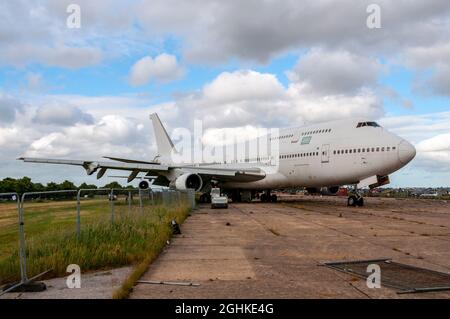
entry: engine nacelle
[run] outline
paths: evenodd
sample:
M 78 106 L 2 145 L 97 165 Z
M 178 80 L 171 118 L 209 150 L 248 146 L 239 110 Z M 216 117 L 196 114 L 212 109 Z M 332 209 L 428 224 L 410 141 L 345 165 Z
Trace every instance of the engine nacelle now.
M 340 187 L 341 186 L 334 186 L 330 187 L 327 187 L 327 191 L 332 194 L 334 195 L 339 191 Z
M 148 189 L 149 187 L 149 182 L 145 180 L 142 180 L 139 184 L 139 189 L 144 190 Z
M 203 181 L 200 175 L 192 173 L 185 173 L 177 178 L 175 181 L 175 187 L 177 190 L 181 190 L 194 189 L 195 191 L 199 191 L 202 189 L 203 185 Z
M 309 187 L 307 189 L 306 187 L 306 191 L 309 193 L 307 194 L 316 194 L 320 192 L 320 189 L 318 188 Z

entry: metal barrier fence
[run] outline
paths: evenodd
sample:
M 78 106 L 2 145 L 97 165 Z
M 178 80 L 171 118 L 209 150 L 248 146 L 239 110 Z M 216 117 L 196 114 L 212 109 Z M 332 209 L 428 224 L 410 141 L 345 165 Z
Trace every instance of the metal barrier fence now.
M 181 204 L 183 200 L 188 205 L 190 210 L 195 209 L 195 193 L 193 190 L 181 191 L 168 190 L 164 189 L 158 190 L 146 189 L 148 190 L 134 189 L 80 189 L 78 190 L 69 190 L 38 192 L 30 192 L 22 194 L 21 196 L 17 193 L 0 193 L 0 202 L 13 202 L 17 203 L 18 238 L 18 254 L 20 269 L 20 280 L 18 283 L 5 286 L 0 292 L 0 296 L 8 292 L 14 291 L 20 287 L 24 290 L 36 291 L 40 291 L 45 289 L 42 283 L 35 283 L 34 280 L 48 273 L 52 269 L 48 269 L 32 277 L 28 277 L 27 264 L 27 244 L 25 226 L 25 217 L 26 203 L 38 203 L 47 200 L 53 201 L 56 200 L 72 200 L 76 201 L 76 206 L 74 209 L 74 231 L 78 242 L 80 239 L 83 222 L 82 214 L 83 208 L 82 203 L 92 203 L 96 201 L 88 201 L 97 197 L 106 197 L 109 203 L 109 222 L 112 224 L 116 223 L 116 207 L 126 208 L 129 214 L 144 212 L 144 208 L 148 206 Z M 122 195 L 125 200 L 123 205 L 119 202 Z M 0 285 L 5 284 L 0 277 Z M 2 215 L 0 210 L 0 227 Z

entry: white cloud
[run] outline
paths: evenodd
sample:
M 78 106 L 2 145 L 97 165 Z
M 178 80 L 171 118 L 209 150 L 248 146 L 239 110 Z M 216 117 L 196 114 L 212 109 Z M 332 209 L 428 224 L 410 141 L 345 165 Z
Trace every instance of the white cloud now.
M 146 84 L 150 81 L 154 81 L 160 83 L 166 83 L 180 78 L 183 74 L 182 68 L 178 65 L 176 57 L 173 55 L 163 53 L 153 58 L 149 56 L 143 57 L 133 65 L 130 71 L 129 81 L 131 85 L 138 86 Z
M 446 96 L 450 96 L 450 43 L 448 41 L 438 43 L 433 46 L 423 46 L 408 48 L 403 55 L 405 61 L 405 65 L 421 72 L 421 76 L 416 79 L 414 84 L 415 88 L 422 92 Z M 431 75 L 426 75 L 426 71 L 431 71 Z
M 420 170 L 429 173 L 443 172 L 448 173 L 450 165 L 450 112 L 441 112 L 428 114 L 404 116 L 384 118 L 379 122 L 388 129 L 410 141 L 415 145 L 418 154 L 412 163 L 411 169 L 418 171 Z
M 379 117 L 384 114 L 382 104 L 374 92 L 369 89 L 362 89 L 355 93 L 349 94 L 325 94 L 320 89 L 316 91 L 311 86 L 304 82 L 289 83 L 288 87 L 284 87 L 273 74 L 256 72 L 251 70 L 240 70 L 232 72 L 223 72 L 203 87 L 201 91 L 180 97 L 171 102 L 155 106 L 163 115 L 174 119 L 170 121 L 177 126 L 183 126 L 183 123 L 192 123 L 194 118 L 202 120 L 206 128 L 243 127 L 247 125 L 269 127 L 297 126 L 309 122 L 314 122 L 345 118 L 350 116 Z
M 48 125 L 50 124 L 57 125 L 68 126 L 73 125 L 77 123 L 85 123 L 89 124 L 94 121 L 93 116 L 83 111 L 79 108 L 71 105 L 65 104 L 53 103 L 42 106 L 37 109 L 36 114 L 34 118 L 34 122 L 36 123 Z
M 250 100 L 274 100 L 282 98 L 285 93 L 283 87 L 276 77 L 272 74 L 255 72 L 250 70 L 241 70 L 243 71 L 227 72 L 222 73 L 210 83 L 206 84 L 203 89 L 203 94 L 205 99 L 218 103 L 229 103 Z
M 293 70 L 287 73 L 290 80 L 294 82 L 302 82 L 313 90 L 320 93 L 329 94 L 353 93 L 365 87 L 372 87 L 376 85 L 379 74 L 382 68 L 380 63 L 376 60 L 368 57 L 360 56 L 344 50 L 330 51 L 325 51 L 319 48 L 313 48 L 304 56 L 300 58 Z
M 333 49 L 346 48 L 352 51 L 396 54 L 405 47 L 422 45 L 428 46 L 442 39 L 448 39 L 450 31 L 449 22 L 446 17 L 450 11 L 447 0 L 413 1 L 397 1 L 381 0 L 376 2 L 381 6 L 382 29 L 370 30 L 366 27 L 367 14 L 366 9 L 372 0 L 355 1 L 347 0 L 339 1 L 317 0 L 302 1 L 301 6 L 296 0 L 278 1 L 269 1 L 249 0 L 244 3 L 240 1 L 190 1 L 189 4 L 179 0 L 143 0 L 139 4 L 136 14 L 141 25 L 152 34 L 175 34 L 183 38 L 183 50 L 186 58 L 200 63 L 229 61 L 234 58 L 246 60 L 264 62 L 273 57 L 291 50 L 316 46 L 323 46 Z
M 423 141 L 417 144 L 416 148 L 420 155 L 426 160 L 434 162 L 434 164 L 445 165 L 447 170 L 450 168 L 450 133 L 437 135 L 431 138 Z
M 106 115 L 92 124 L 80 124 L 61 129 L 63 130 L 45 135 L 31 143 L 30 147 L 25 152 L 26 156 L 48 157 L 49 156 L 77 158 L 83 157 L 90 159 L 95 159 L 105 155 L 113 154 L 130 154 L 134 148 L 141 147 L 141 132 L 143 128 L 136 120 L 126 118 L 114 115 Z
M 23 109 L 23 105 L 21 102 L 14 98 L 8 95 L 1 92 L 0 93 L 0 124 L 5 123 L 11 123 L 15 120 L 17 113 L 22 111 Z

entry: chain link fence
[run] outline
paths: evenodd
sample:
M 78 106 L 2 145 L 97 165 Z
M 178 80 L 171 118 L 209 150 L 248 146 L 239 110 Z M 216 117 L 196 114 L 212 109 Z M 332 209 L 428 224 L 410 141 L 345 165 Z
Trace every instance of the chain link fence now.
M 69 265 L 58 265 L 57 259 L 63 254 L 67 254 L 67 245 L 71 250 L 71 256 L 78 262 L 88 264 L 94 268 L 103 268 L 101 261 L 113 266 L 116 261 L 114 257 L 114 249 L 118 250 L 117 255 L 126 255 L 118 247 L 117 241 L 108 242 L 109 237 L 123 236 L 115 240 L 133 241 L 129 237 L 135 235 L 140 238 L 143 233 L 154 232 L 155 236 L 159 235 L 155 225 L 169 224 L 168 220 L 180 218 L 178 211 L 192 211 L 195 207 L 195 194 L 194 190 L 180 191 L 163 189 L 159 190 L 123 189 L 82 189 L 78 190 L 70 190 L 26 193 L 20 195 L 16 193 L 0 194 L 0 286 L 3 285 L 0 295 L 12 291 L 37 291 L 45 289 L 42 283 L 35 283 L 34 279 L 44 276 L 53 270 L 44 266 L 55 264 L 59 267 L 65 267 Z M 96 254 L 94 258 L 81 249 L 87 245 Z M 129 250 L 142 248 L 142 241 L 131 244 Z M 102 243 L 102 251 L 95 251 L 97 241 Z M 77 248 L 81 252 L 77 256 Z M 131 262 L 133 257 L 127 257 Z M 110 246 L 105 246 L 105 242 Z

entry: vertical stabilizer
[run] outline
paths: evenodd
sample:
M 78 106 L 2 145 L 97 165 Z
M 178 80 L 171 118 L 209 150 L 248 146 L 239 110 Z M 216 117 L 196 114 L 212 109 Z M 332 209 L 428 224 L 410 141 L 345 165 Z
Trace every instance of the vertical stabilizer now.
M 174 145 L 171 140 L 168 134 L 160 120 L 157 113 L 152 113 L 150 116 L 153 125 L 154 133 L 157 145 L 157 149 L 158 155 L 163 162 L 171 162 L 172 152 L 176 152 Z

